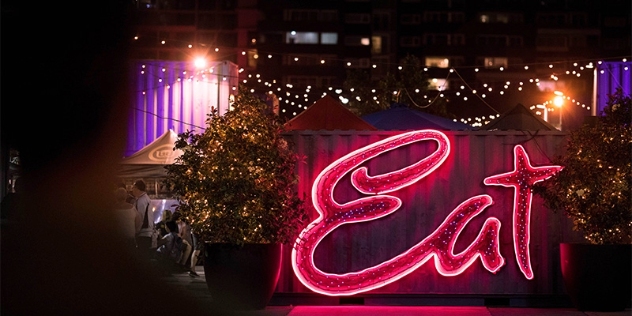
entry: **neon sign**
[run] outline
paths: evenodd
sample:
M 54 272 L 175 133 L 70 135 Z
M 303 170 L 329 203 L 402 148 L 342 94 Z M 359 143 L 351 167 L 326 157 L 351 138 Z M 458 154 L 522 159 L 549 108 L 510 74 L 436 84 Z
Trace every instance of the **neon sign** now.
M 325 273 L 315 266 L 313 258 L 316 247 L 330 233 L 342 225 L 374 220 L 388 215 L 398 210 L 403 204 L 399 198 L 387 194 L 413 184 L 430 174 L 442 164 L 450 153 L 450 144 L 446 135 L 436 130 L 419 130 L 394 136 L 353 151 L 332 163 L 319 174 L 312 187 L 312 202 L 319 216 L 304 229 L 297 240 L 291 255 L 293 269 L 299 281 L 314 292 L 334 296 L 352 295 L 385 286 L 409 274 L 428 261 L 434 259 L 435 267 L 439 273 L 445 276 L 453 276 L 461 274 L 479 258 L 487 271 L 495 273 L 506 263 L 499 250 L 499 232 L 502 224 L 496 217 L 488 217 L 474 241 L 462 252 L 454 254 L 456 240 L 469 221 L 494 202 L 489 195 L 478 195 L 465 200 L 452 211 L 433 233 L 406 251 L 377 265 L 358 271 L 341 274 Z M 532 167 L 524 149 L 519 145 L 514 148 L 514 171 L 489 177 L 484 180 L 485 185 L 500 185 L 514 188 L 513 232 L 515 253 L 520 269 L 528 280 L 533 278 L 529 254 L 529 223 L 532 193 L 529 185 L 547 179 L 563 167 L 556 166 Z M 438 146 L 434 152 L 410 166 L 380 175 L 370 176 L 366 167 L 357 168 L 361 164 L 386 152 L 418 142 L 428 140 L 436 142 Z M 351 182 L 355 189 L 367 196 L 342 204 L 337 203 L 333 196 L 334 189 L 343 176 L 351 171 Z

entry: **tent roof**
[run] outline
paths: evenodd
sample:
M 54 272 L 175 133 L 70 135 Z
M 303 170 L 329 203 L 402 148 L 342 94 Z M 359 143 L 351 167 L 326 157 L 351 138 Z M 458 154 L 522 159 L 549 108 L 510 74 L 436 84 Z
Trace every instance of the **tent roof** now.
M 450 130 L 474 130 L 475 128 L 467 124 L 453 121 L 449 119 L 412 109 L 403 104 L 395 103 L 388 109 L 362 116 L 364 120 L 381 130 L 410 130 L 427 129 Z
M 183 154 L 181 150 L 174 150 L 175 144 L 178 138 L 177 132 L 169 130 L 161 136 L 135 153 L 128 157 L 122 159 L 121 164 L 131 164 L 158 165 L 173 164 L 176 158 Z
M 296 130 L 376 130 L 376 128 L 359 117 L 355 114 L 344 107 L 337 100 L 327 94 L 308 108 L 292 119 L 285 123 L 285 127 L 287 131 Z
M 173 130 L 169 130 L 161 136 L 132 155 L 121 160 L 119 164 L 118 176 L 125 178 L 133 177 L 136 178 L 164 178 L 166 175 L 165 165 L 174 163 L 175 159 L 183 154 L 181 150 L 174 150 L 175 145 L 178 135 Z
M 521 104 L 518 104 L 511 109 L 482 127 L 481 130 L 545 130 L 556 131 L 557 129 L 553 126 L 535 115 L 525 106 Z

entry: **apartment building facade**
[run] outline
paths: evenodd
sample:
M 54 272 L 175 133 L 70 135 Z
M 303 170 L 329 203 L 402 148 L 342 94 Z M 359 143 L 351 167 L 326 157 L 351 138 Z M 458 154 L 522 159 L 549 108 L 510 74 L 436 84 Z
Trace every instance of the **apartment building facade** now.
M 450 111 L 461 117 L 497 115 L 519 103 L 529 106 L 540 105 L 539 114 L 546 110 L 548 99 L 555 91 L 564 93 L 570 105 L 567 110 L 569 116 L 590 115 L 594 64 L 601 60 L 629 60 L 631 55 L 631 2 L 624 0 L 611 0 L 606 4 L 595 0 L 487 0 L 483 1 L 449 0 L 404 0 L 288 1 L 227 0 L 223 1 L 182 0 L 145 3 L 139 2 L 138 7 L 144 18 L 139 21 L 138 57 L 162 59 L 186 59 L 200 53 L 212 58 L 231 61 L 239 65 L 241 81 L 263 91 L 268 90 L 280 96 L 281 113 L 291 118 L 326 93 L 339 94 L 341 99 L 353 97 L 353 93 L 342 89 L 348 69 L 364 69 L 374 82 L 397 70 L 403 58 L 410 54 L 420 59 L 430 82 L 429 99 L 439 96 L 448 101 Z

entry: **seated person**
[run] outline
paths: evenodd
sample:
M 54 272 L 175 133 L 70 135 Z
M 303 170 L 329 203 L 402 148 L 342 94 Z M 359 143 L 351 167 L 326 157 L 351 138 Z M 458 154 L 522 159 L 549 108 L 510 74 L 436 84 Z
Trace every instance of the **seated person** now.
M 181 257 L 184 246 L 181 238 L 178 234 L 178 224 L 174 221 L 169 221 L 165 222 L 166 232 L 168 233 L 157 241 L 156 257 L 161 272 L 165 272 L 170 273 L 182 270 L 178 268 L 178 261 Z

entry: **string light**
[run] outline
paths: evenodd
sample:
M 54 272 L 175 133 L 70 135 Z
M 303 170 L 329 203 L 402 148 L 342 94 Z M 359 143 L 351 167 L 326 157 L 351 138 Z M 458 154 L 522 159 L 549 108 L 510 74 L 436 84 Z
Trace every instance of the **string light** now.
M 458 89 L 436 91 L 430 90 L 424 92 L 423 99 L 430 97 L 434 100 L 439 97 L 448 101 L 453 98 L 458 98 L 464 101 L 468 100 L 473 97 L 478 100 L 498 114 L 498 111 L 485 101 L 490 95 L 477 95 L 476 89 L 469 87 L 463 78 L 459 74 L 459 79 L 465 83 L 460 86 L 460 90 L 467 91 L 464 87 L 469 88 L 469 92 L 471 96 L 465 95 L 461 92 L 457 94 Z M 481 85 L 487 88 L 490 93 L 495 93 L 498 97 L 503 97 L 510 91 L 521 93 L 531 91 L 525 87 L 525 83 L 531 84 L 534 88 L 539 89 L 541 80 L 538 78 L 529 78 L 517 82 L 518 85 L 512 85 L 513 82 L 509 81 L 505 82 L 504 90 L 496 90 L 491 87 L 491 84 L 483 82 Z M 316 89 L 310 89 L 308 97 L 303 96 L 304 103 L 310 105 L 327 94 L 327 90 L 335 89 L 336 93 L 342 98 L 347 100 L 351 97 L 356 98 L 353 94 L 353 87 L 347 90 L 330 86 L 320 90 Z M 590 71 L 591 76 L 594 63 L 602 65 L 603 61 L 591 61 L 575 62 L 570 66 L 577 68 L 571 71 L 567 70 L 559 73 L 568 76 L 581 77 L 581 72 L 586 71 Z M 248 73 L 241 81 L 245 85 L 249 86 L 253 84 L 261 84 L 264 80 L 251 81 L 252 73 Z M 576 104 L 580 110 L 590 111 L 591 107 L 580 101 L 573 98 L 572 104 Z M 266 80 L 266 85 L 276 89 L 283 94 L 284 87 L 280 86 L 276 87 L 276 81 L 269 84 Z M 480 126 L 485 124 L 490 121 L 486 118 L 487 114 L 482 113 L 481 117 L 473 117 L 482 119 Z M 294 116 L 299 114 L 305 106 L 301 103 L 295 109 L 299 111 L 293 111 Z M 553 69 L 555 64 L 567 64 L 567 60 L 548 64 L 548 69 Z M 479 71 L 478 67 L 463 66 L 458 69 L 474 69 L 475 73 Z M 555 81 L 561 80 L 557 72 L 549 76 Z M 522 69 L 527 70 L 537 64 L 524 65 Z M 450 68 L 449 74 L 458 74 L 455 68 Z M 259 89 L 252 85 L 251 89 L 255 94 Z M 287 85 L 285 89 L 293 89 L 293 85 Z M 286 91 L 290 94 L 296 94 L 296 91 Z M 468 120 L 464 117 L 458 120 L 462 121 Z M 273 54 L 268 54 L 268 58 L 272 58 Z M 261 74 L 256 74 L 256 78 L 260 78 Z M 372 93 L 377 93 L 375 89 L 371 89 Z M 221 48 L 216 48 L 215 51 L 219 52 Z M 323 60 L 319 60 L 321 64 L 325 64 Z M 379 68 L 379 63 L 373 65 Z M 243 73 L 243 68 L 241 68 L 239 73 Z M 404 69 L 401 65 L 397 69 Z M 373 100 L 378 99 L 374 95 Z M 628 58 L 623 58 L 624 62 Z M 629 70 L 626 66 L 625 71 Z M 426 66 L 424 70 L 429 69 Z M 488 69 L 485 71 L 494 71 Z M 507 69 L 499 70 L 496 71 L 502 71 Z M 541 112 L 537 111 L 536 114 Z

